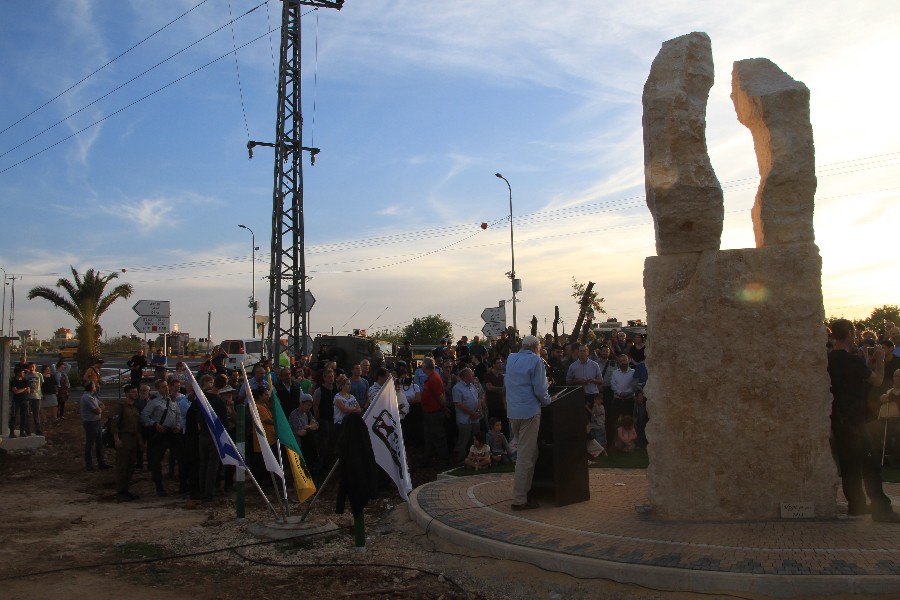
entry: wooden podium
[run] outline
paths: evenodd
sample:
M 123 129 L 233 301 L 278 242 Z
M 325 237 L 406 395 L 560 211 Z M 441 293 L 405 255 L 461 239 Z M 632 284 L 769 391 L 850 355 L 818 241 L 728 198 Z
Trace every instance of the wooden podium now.
M 551 500 L 558 506 L 590 500 L 586 428 L 588 419 L 582 386 L 558 386 L 551 389 L 551 395 L 557 395 L 557 400 L 542 409 L 541 420 L 538 437 L 538 458 L 536 463 L 530 497 Z

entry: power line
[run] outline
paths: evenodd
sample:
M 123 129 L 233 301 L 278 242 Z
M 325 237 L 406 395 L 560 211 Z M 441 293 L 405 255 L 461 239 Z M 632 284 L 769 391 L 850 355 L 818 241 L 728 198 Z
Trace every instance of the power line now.
M 236 20 L 241 19 L 254 11 L 264 4 L 264 3 L 252 8 L 236 19 L 232 19 L 218 28 L 152 66 L 106 93 L 87 104 L 34 135 L 0 154 L 0 158 L 43 135 L 45 133 L 64 123 L 69 119 L 75 116 L 121 89 L 166 63 L 230 25 Z M 100 122 L 98 121 L 87 127 L 91 127 Z M 236 48 L 234 51 L 236 61 Z M 209 63 L 202 68 L 213 63 Z M 241 97 L 242 101 L 243 106 L 243 97 Z
M 310 271 L 314 272 L 343 273 L 380 269 L 413 261 L 458 244 L 481 233 L 477 232 L 441 248 L 424 253 L 418 252 L 338 261 L 316 265 L 318 267 L 370 261 L 379 259 L 413 257 L 370 268 L 342 271 Z M 164 271 L 220 265 L 250 260 L 249 255 L 158 265 L 127 267 L 132 272 Z M 578 231 L 542 235 L 526 238 L 527 241 L 582 235 L 602 231 L 633 229 L 649 226 L 650 222 L 633 223 Z M 407 234 L 396 234 L 360 240 L 362 248 L 367 248 L 419 241 L 418 231 Z M 454 233 L 459 230 L 469 230 L 477 225 L 469 223 L 459 225 L 427 230 L 429 238 Z M 818 200 L 829 200 L 899 190 L 900 186 L 854 193 L 824 197 Z M 313 253 L 347 249 L 348 244 L 330 243 L 312 246 L 308 249 Z M 506 242 L 464 246 L 458 250 L 481 248 L 502 245 Z M 746 214 L 746 209 L 737 209 L 724 212 L 727 215 Z M 267 262 L 267 253 L 257 255 L 257 261 L 261 263 Z M 539 222 L 561 220 L 569 217 L 567 214 Z M 521 217 L 522 221 L 542 213 L 530 213 Z M 509 218 L 505 216 L 495 221 L 494 225 Z
M 247 119 L 242 87 L 237 52 L 235 48 L 234 54 L 236 73 L 243 118 L 247 135 L 248 143 L 250 140 L 250 136 L 249 127 Z M 229 20 L 232 40 L 233 49 L 236 45 L 234 30 L 234 20 L 232 17 L 232 9 L 230 0 L 229 0 L 228 5 L 230 22 Z M 256 9 L 254 8 L 246 14 Z
M 0 131 L 0 136 L 13 127 L 36 113 L 75 88 L 136 48 L 196 9 L 204 4 L 209 0 L 203 0 L 196 5 L 161 27 L 109 61 L 78 81 L 43 104 L 17 120 Z
M 319 16 L 318 9 L 315 9 L 316 13 L 315 48 L 314 57 L 314 78 L 313 99 L 311 127 L 311 139 L 310 146 L 315 147 L 316 108 L 317 94 L 318 66 L 318 48 L 319 26 Z
M 0 170 L 0 174 L 5 173 L 14 168 L 42 154 L 47 151 L 120 113 L 136 105 L 179 82 L 193 75 L 219 61 L 232 53 L 231 50 L 186 74 L 153 91 L 121 108 L 59 140 L 54 143 L 15 163 L 4 169 Z M 267 32 L 258 37 L 253 39 L 238 47 L 235 51 L 250 45 L 263 38 L 271 32 Z

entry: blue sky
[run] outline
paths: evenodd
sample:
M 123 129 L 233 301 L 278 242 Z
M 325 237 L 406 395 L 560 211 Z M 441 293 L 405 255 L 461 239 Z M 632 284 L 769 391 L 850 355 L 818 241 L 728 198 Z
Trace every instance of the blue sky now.
M 440 313 L 454 324 L 455 336 L 478 334 L 481 310 L 509 297 L 508 195 L 497 171 L 508 177 L 513 190 L 517 275 L 524 281 L 519 306 L 520 330 L 534 313 L 545 332 L 558 304 L 568 331 L 576 315 L 570 280 L 595 281 L 610 314 L 621 319 L 644 318 L 643 259 L 655 253 L 652 221 L 644 201 L 641 94 L 652 60 L 665 40 L 696 30 L 710 34 L 717 75 L 708 106 L 707 138 L 713 165 L 725 191 L 726 215 L 723 249 L 754 246 L 749 214 L 759 177 L 749 131 L 737 122 L 729 96 L 731 64 L 736 60 L 765 56 L 811 89 L 818 181 L 815 226 L 823 261 L 826 314 L 862 317 L 878 306 L 900 302 L 895 253 L 900 138 L 894 58 L 900 54 L 900 4 L 891 1 L 848 4 L 841 2 L 658 2 L 635 4 L 591 2 L 347 0 L 343 11 L 322 9 L 303 18 L 304 143 L 322 148 L 315 167 L 304 164 L 309 286 L 318 301 L 311 314 L 312 331 L 393 328 L 419 316 Z M 24 277 L 16 283 L 15 329 L 33 328 L 43 337 L 72 320 L 43 301 L 24 299 L 31 286 L 51 284 L 71 266 L 119 272 L 135 289 L 134 299 L 169 300 L 179 329 L 203 338 L 211 310 L 213 339 L 249 335 L 250 235 L 236 225 L 251 226 L 257 238 L 257 298 L 266 305 L 274 160 L 270 149 L 258 148 L 252 161 L 247 159 L 247 140 L 273 141 L 278 35 L 263 35 L 280 24 L 281 2 L 194 0 L 162 2 L 38 0 L 0 3 L 0 199 L 6 219 L 0 246 L 0 267 Z M 133 332 L 131 301 L 110 310 L 101 322 L 109 334 Z M 193 6 L 193 11 L 27 118 L 18 121 Z M 126 109 L 134 102 L 260 35 L 259 40 L 220 60 Z M 98 101 L 110 91 L 225 24 L 222 30 Z M 70 140 L 60 140 L 104 118 Z

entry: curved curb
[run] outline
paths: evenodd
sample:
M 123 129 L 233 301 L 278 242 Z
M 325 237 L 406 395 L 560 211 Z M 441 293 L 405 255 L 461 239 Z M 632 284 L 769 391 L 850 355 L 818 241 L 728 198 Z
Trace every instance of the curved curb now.
M 685 591 L 707 593 L 746 592 L 781 598 L 821 595 L 828 596 L 842 593 L 867 595 L 900 593 L 900 576 L 868 575 L 806 575 L 788 574 L 780 575 L 743 573 L 679 568 L 613 561 L 552 551 L 503 542 L 454 528 L 440 521 L 422 508 L 418 501 L 419 491 L 441 482 L 433 482 L 414 489 L 409 498 L 408 508 L 411 519 L 427 532 L 433 532 L 442 538 L 461 546 L 478 550 L 495 558 L 528 563 L 544 569 L 587 579 L 606 579 L 625 584 L 634 584 L 666 591 Z

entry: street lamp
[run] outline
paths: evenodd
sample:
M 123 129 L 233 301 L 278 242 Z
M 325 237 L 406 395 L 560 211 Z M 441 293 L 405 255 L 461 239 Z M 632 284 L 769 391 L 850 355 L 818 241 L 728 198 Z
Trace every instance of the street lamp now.
M 514 330 L 513 335 L 517 335 L 517 317 L 516 296 L 517 292 L 521 290 L 521 281 L 516 278 L 515 270 L 514 247 L 513 213 L 512 206 L 512 197 L 511 186 L 508 180 L 500 173 L 495 173 L 496 177 L 501 179 L 507 184 L 509 191 L 510 238 L 511 244 L 511 271 L 507 274 L 512 282 L 513 325 Z
M 251 325 L 252 331 L 251 338 L 255 338 L 256 334 L 256 316 L 258 305 L 257 301 L 255 299 L 255 252 L 258 248 L 255 244 L 255 235 L 252 229 L 242 224 L 238 224 L 238 227 L 248 230 L 251 234 L 252 238 L 252 290 L 249 307 L 251 308 Z

